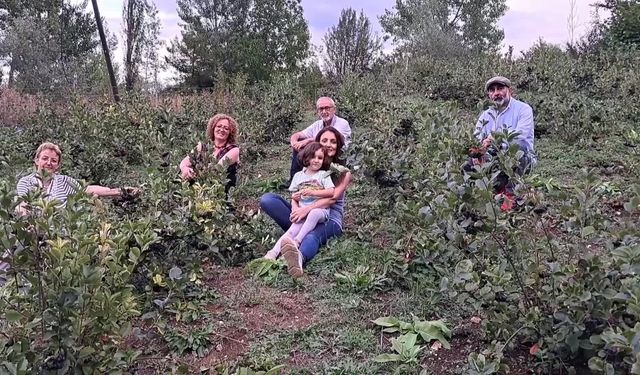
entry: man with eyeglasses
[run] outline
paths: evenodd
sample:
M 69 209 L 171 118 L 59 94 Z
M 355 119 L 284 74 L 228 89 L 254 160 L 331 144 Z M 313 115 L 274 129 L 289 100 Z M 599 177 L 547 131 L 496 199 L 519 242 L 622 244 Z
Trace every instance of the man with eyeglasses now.
M 301 150 L 315 139 L 316 135 L 324 128 L 330 126 L 334 127 L 343 135 L 344 141 L 344 148 L 348 147 L 351 141 L 351 130 L 348 121 L 335 115 L 336 109 L 335 102 L 330 97 L 320 97 L 316 103 L 316 109 L 320 119 L 301 131 L 294 133 L 289 140 L 293 151 L 290 172 L 290 181 L 296 173 L 302 170 L 302 165 L 299 163 L 297 154 Z M 289 183 L 285 185 L 288 187 Z

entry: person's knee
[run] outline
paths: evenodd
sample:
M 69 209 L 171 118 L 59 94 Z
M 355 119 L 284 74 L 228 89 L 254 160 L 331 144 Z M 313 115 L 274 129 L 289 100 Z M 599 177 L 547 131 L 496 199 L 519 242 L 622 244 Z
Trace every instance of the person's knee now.
M 319 208 L 313 208 L 315 209 L 311 209 L 308 215 L 313 216 L 321 217 L 325 215 L 325 209 Z
M 264 193 L 260 198 L 260 207 L 265 211 L 267 211 L 273 204 L 276 200 L 276 194 L 272 193 Z

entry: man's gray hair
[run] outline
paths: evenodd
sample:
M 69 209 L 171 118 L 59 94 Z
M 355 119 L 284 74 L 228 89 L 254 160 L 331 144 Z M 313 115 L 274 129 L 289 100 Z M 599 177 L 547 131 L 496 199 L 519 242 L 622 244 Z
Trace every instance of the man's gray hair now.
M 333 99 L 329 97 L 326 96 L 318 98 L 317 102 L 316 100 L 316 106 L 318 102 L 324 99 L 324 100 L 328 100 L 331 103 L 332 107 L 335 107 L 335 103 Z

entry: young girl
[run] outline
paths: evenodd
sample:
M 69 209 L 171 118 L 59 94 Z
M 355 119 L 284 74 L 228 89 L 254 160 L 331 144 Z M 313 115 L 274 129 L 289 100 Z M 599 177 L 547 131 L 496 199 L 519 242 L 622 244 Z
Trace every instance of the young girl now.
M 325 198 L 333 196 L 334 185 L 330 177 L 330 173 L 325 170 L 328 168 L 325 148 L 318 142 L 313 142 L 306 145 L 299 155 L 300 162 L 304 166 L 303 170 L 295 174 L 288 191 L 293 191 L 291 205 L 293 209 L 310 205 L 320 198 Z M 299 223 L 292 223 L 290 227 L 276 243 L 273 249 L 268 252 L 264 257 L 268 259 L 275 259 L 280 255 L 281 245 L 281 241 L 285 238 L 290 238 L 298 247 L 306 235 L 315 228 L 318 223 L 325 222 L 329 217 L 329 208 L 316 208 L 311 210 L 304 221 Z

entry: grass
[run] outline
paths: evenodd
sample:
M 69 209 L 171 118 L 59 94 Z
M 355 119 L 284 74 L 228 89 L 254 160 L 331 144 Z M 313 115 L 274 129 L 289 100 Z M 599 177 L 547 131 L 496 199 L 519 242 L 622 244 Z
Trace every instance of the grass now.
M 215 333 L 207 355 L 201 358 L 188 354 L 182 357 L 173 356 L 159 337 L 153 338 L 154 328 L 141 323 L 139 328 L 152 338 L 130 345 L 144 351 L 145 357 L 158 357 L 158 361 L 140 361 L 136 370 L 142 373 L 170 373 L 179 365 L 188 365 L 192 371 L 206 369 L 222 374 L 221 368 L 248 367 L 265 370 L 278 365 L 285 365 L 285 374 L 455 374 L 464 366 L 469 353 L 488 346 L 480 329 L 468 320 L 477 313 L 472 307 L 447 298 L 439 292 L 439 280 L 433 275 L 414 275 L 401 281 L 389 277 L 386 281 L 380 278 L 384 270 L 391 272 L 401 264 L 402 255 L 394 247 L 398 237 L 402 238 L 403 228 L 389 228 L 389 217 L 370 217 L 370 209 L 391 206 L 385 199 L 385 192 L 372 185 L 367 178 L 359 176 L 348 191 L 344 235 L 329 242 L 305 270 L 306 276 L 300 281 L 292 280 L 285 272 L 272 283 L 253 278 L 241 269 L 208 264 L 204 271 L 204 282 L 207 289 L 216 291 L 218 298 L 208 301 L 197 323 L 198 327 L 213 326 Z M 543 181 L 553 180 L 559 187 L 576 185 L 581 180 L 580 169 L 595 169 L 613 196 L 627 192 L 630 185 L 640 179 L 639 150 L 624 145 L 624 138 L 613 135 L 596 141 L 590 140 L 577 144 L 565 144 L 551 137 L 535 140 L 540 162 L 535 171 Z M 409 322 L 415 316 L 423 320 L 444 319 L 454 333 L 451 342 L 453 349 L 436 351 L 425 349 L 421 352 L 418 364 L 400 366 L 395 364 L 386 365 L 373 362 L 375 357 L 390 350 L 390 335 L 384 334 L 371 321 L 383 316 L 393 316 Z M 262 193 L 275 191 L 288 177 L 290 154 L 288 144 L 282 143 L 270 150 L 269 159 L 243 164 L 240 170 L 240 185 L 233 194 L 240 206 L 257 212 Z M 255 224 L 270 227 L 273 241 L 282 233 L 269 218 L 264 217 Z M 513 374 L 528 369 L 528 357 L 523 358 L 514 356 Z M 310 123 L 315 116 L 310 111 L 306 115 L 304 124 Z M 265 252 L 273 243 L 264 243 Z M 598 245 L 595 238 L 589 244 Z M 345 276 L 339 282 L 338 273 Z M 288 196 L 283 190 L 278 193 Z
M 367 181 L 357 181 L 348 192 L 346 213 L 352 217 L 354 226 L 345 228 L 345 233 L 341 238 L 330 241 L 307 267 L 305 280 L 294 282 L 285 275 L 269 286 L 259 280 L 251 280 L 247 275 L 243 289 L 231 291 L 224 302 L 226 325 L 248 340 L 246 350 L 224 365 L 266 369 L 279 364 L 285 364 L 285 374 L 407 374 L 454 373 L 464 366 L 468 353 L 485 344 L 481 334 L 469 334 L 469 318 L 473 313 L 472 309 L 445 298 L 438 291 L 437 281 L 426 277 L 415 279 L 406 285 L 387 284 L 378 289 L 352 287 L 336 281 L 336 272 L 352 274 L 360 267 L 367 267 L 371 274 L 379 273 L 397 257 L 375 228 L 385 229 L 384 218 L 371 218 L 366 215 L 367 207 L 372 204 Z M 611 148 L 622 151 L 622 140 L 611 139 L 599 144 L 588 142 L 581 148 L 548 138 L 537 140 L 539 163 L 536 173 L 545 179 L 553 179 L 563 185 L 571 185 L 577 182 L 577 170 L 594 167 L 611 188 L 625 189 L 629 182 L 638 178 L 638 172 L 632 168 L 637 159 L 629 158 L 627 154 L 611 152 Z M 444 319 L 457 335 L 450 340 L 458 352 L 454 355 L 424 351 L 421 355 L 420 364 L 403 366 L 378 364 L 373 361 L 374 357 L 389 350 L 389 340 L 370 321 L 383 316 L 395 316 L 409 321 L 414 315 L 422 319 Z M 288 175 L 289 149 L 284 145 L 275 149 L 270 160 L 254 165 L 243 165 L 242 175 L 256 178 L 243 178 L 237 195 L 257 199 L 262 193 L 274 190 Z M 303 324 L 288 326 L 280 324 L 255 326 L 242 318 L 232 318 L 238 312 L 248 309 L 259 310 L 264 314 L 274 314 L 285 320 L 294 318 L 287 314 L 303 313 L 309 315 Z M 283 295 L 297 295 L 293 302 L 307 305 L 304 310 L 282 311 L 283 306 L 276 300 Z M 448 369 L 435 369 L 431 366 L 443 356 Z M 607 173 L 617 167 L 618 173 Z M 191 364 L 198 366 L 197 360 Z

